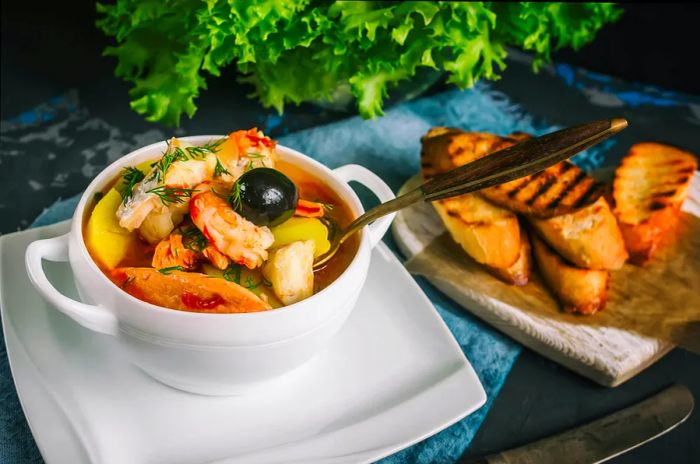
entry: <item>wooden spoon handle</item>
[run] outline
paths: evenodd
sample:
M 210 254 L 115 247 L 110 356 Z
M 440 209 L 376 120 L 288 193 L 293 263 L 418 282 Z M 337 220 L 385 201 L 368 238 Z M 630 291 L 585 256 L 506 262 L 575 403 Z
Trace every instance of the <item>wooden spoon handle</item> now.
M 607 120 L 599 120 L 578 126 L 564 129 L 539 137 L 530 139 L 482 158 L 433 178 L 425 183 L 420 188 L 425 201 L 432 201 L 464 194 L 534 174 L 570 157 L 583 150 L 617 133 L 627 127 L 627 121 L 621 117 Z

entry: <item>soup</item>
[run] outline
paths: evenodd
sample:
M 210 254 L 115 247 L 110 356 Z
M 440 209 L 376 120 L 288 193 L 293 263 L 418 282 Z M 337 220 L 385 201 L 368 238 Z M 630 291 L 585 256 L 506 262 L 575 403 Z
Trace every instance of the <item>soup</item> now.
M 229 313 L 262 311 L 281 307 L 301 301 L 328 286 L 348 267 L 358 249 L 359 239 L 355 236 L 343 243 L 337 253 L 321 269 L 313 270 L 313 260 L 327 251 L 334 236 L 353 220 L 352 212 L 336 193 L 322 181 L 296 166 L 278 158 L 275 149 L 276 143 L 255 129 L 233 132 L 227 137 L 197 147 L 173 137 L 161 158 L 125 168 L 105 191 L 97 195 L 93 207 L 86 211 L 83 234 L 90 255 L 105 275 L 116 285 L 136 298 L 171 309 L 200 312 Z

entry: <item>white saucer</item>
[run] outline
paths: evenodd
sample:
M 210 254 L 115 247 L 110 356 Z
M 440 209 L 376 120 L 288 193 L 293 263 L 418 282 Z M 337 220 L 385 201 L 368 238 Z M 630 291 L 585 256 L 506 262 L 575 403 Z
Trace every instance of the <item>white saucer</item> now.
M 177 391 L 156 382 L 123 359 L 115 339 L 85 330 L 43 302 L 30 284 L 24 266 L 24 252 L 30 241 L 66 233 L 70 223 L 63 223 L 0 237 L 0 304 L 7 351 L 20 400 L 41 453 L 47 463 L 174 463 L 237 462 L 262 463 L 285 462 L 314 463 L 371 462 L 386 456 L 442 430 L 484 405 L 486 395 L 475 373 L 436 310 L 398 260 L 383 244 L 374 251 L 366 286 L 348 323 L 326 351 L 301 369 L 258 393 L 230 398 L 202 397 Z M 68 263 L 44 263 L 50 279 L 66 294 L 77 297 Z

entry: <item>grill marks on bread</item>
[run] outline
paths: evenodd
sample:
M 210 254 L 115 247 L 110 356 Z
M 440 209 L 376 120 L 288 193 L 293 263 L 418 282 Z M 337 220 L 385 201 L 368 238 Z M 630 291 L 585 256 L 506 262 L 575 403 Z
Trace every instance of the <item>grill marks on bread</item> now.
M 506 282 L 524 286 L 529 279 L 531 267 L 529 244 L 521 243 L 528 238 L 523 235 L 517 218 L 515 214 L 488 201 L 477 194 L 468 194 L 437 201 L 432 203 L 453 239 L 476 261 L 487 266 L 493 273 Z M 491 152 L 494 146 L 511 146 L 515 141 L 503 141 L 500 137 L 486 133 L 466 133 L 458 129 L 444 128 L 433 128 L 422 138 L 421 171 L 425 180 L 485 156 Z
M 682 204 L 687 196 L 693 174 L 697 168 L 697 161 L 693 154 L 671 146 L 658 143 L 647 142 L 634 145 L 623 159 L 615 172 L 613 187 L 614 211 L 620 224 L 626 246 L 634 263 L 643 264 L 650 260 L 664 240 L 670 236 L 677 225 Z
M 517 212 L 540 218 L 546 218 L 573 212 L 595 202 L 605 191 L 604 186 L 594 180 L 579 168 L 565 160 L 536 174 L 500 185 L 489 188 L 479 192 L 484 196 L 495 203 Z
M 519 224 L 515 213 L 522 213 L 541 237 L 539 243 L 540 265 L 550 287 L 567 310 L 590 314 L 603 307 L 608 276 L 607 270 L 620 268 L 628 256 L 617 224 L 604 195 L 605 188 L 572 163 L 563 162 L 531 176 L 462 196 L 433 202 L 434 206 L 454 240 L 477 261 L 485 265 L 490 273 L 507 282 L 518 285 L 527 284 L 531 271 L 530 240 L 523 224 Z M 428 179 L 488 155 L 498 156 L 495 152 L 530 138 L 529 134 L 519 133 L 502 138 L 489 133 L 467 132 L 450 128 L 433 128 L 422 138 L 421 169 L 424 179 Z M 509 250 L 511 258 L 518 242 L 520 250 L 515 261 L 508 266 L 502 250 Z

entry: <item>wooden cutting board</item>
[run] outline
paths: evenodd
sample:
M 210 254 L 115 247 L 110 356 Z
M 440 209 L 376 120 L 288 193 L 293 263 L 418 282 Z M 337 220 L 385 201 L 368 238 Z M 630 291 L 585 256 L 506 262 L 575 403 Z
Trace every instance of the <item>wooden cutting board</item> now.
M 629 379 L 656 361 L 674 347 L 669 342 L 644 336 L 616 327 L 606 327 L 569 323 L 549 318 L 545 315 L 526 312 L 501 300 L 484 295 L 463 286 L 458 286 L 434 276 L 426 276 L 429 281 L 467 310 L 536 352 L 602 385 L 614 387 Z M 397 213 L 392 228 L 394 238 L 405 257 L 409 259 L 418 254 L 437 237 L 445 233 L 445 228 L 430 203 L 421 203 Z M 684 205 L 685 210 L 700 217 L 700 187 L 700 176 L 695 175 L 693 192 Z M 420 185 L 420 176 L 415 176 L 402 187 L 399 195 Z M 488 273 L 484 272 L 484 279 L 494 279 Z M 464 260 L 472 259 L 464 253 Z

